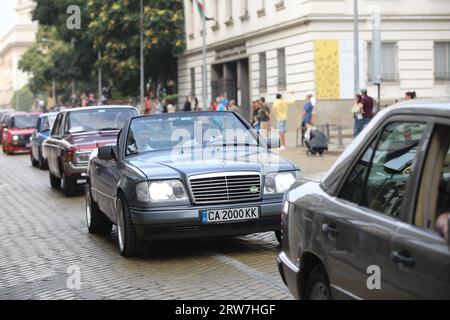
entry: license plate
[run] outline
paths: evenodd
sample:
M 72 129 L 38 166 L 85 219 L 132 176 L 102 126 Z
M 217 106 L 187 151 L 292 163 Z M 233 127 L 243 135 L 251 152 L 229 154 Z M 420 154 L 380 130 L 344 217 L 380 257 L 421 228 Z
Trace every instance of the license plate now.
M 225 209 L 208 209 L 200 210 L 200 214 L 201 218 L 203 224 L 216 223 L 227 223 L 238 222 L 242 221 L 255 220 L 259 219 L 259 207 L 251 207 L 247 208 Z
M 28 143 L 24 146 L 27 148 L 31 148 L 31 143 Z

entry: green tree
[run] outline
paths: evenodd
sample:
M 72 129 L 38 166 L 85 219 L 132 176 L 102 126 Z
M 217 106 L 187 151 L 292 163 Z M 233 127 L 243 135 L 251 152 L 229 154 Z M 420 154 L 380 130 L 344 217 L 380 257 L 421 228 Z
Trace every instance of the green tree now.
M 90 22 L 88 28 L 88 35 L 96 48 L 102 52 L 102 59 L 95 65 L 102 68 L 105 74 L 123 95 L 131 95 L 139 93 L 140 77 L 139 51 L 140 45 L 139 37 L 140 31 L 140 2 L 135 0 L 110 0 L 100 1 L 88 0 L 87 6 Z M 184 27 L 183 4 L 181 0 L 144 0 L 144 48 L 146 81 L 150 78 L 155 82 L 159 80 L 163 83 L 170 79 L 176 79 L 177 66 L 176 61 L 176 55 L 184 49 Z
M 21 89 L 15 92 L 12 99 L 10 103 L 12 107 L 16 109 L 18 111 L 30 111 L 32 107 L 34 99 L 33 98 L 33 94 L 30 89 L 28 85 L 26 86 L 25 86 Z

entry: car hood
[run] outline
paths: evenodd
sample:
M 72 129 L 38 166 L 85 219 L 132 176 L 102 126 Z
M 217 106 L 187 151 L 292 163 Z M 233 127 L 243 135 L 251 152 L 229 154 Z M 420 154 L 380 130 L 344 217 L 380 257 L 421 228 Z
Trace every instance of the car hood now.
M 237 171 L 257 171 L 262 173 L 297 170 L 297 168 L 289 161 L 275 153 L 267 150 L 261 147 L 250 148 L 234 147 L 227 147 L 220 150 L 216 148 L 205 148 L 196 152 L 180 154 L 176 151 L 156 152 L 151 152 L 130 158 L 127 161 L 144 173 L 149 180 L 174 178 L 185 178 L 194 175 L 210 173 Z
M 87 133 L 73 134 L 65 138 L 66 142 L 80 150 L 91 150 L 110 144 L 117 144 L 117 138 L 119 131 L 109 131 L 107 132 L 95 132 Z

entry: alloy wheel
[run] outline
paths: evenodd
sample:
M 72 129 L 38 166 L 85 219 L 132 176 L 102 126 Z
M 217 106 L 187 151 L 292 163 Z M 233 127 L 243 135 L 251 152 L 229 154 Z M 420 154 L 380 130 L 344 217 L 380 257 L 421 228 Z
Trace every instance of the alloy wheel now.
M 331 295 L 326 285 L 322 282 L 317 282 L 313 287 L 313 288 L 311 292 L 311 300 L 330 300 Z
M 116 208 L 117 215 L 116 220 L 117 218 L 117 224 L 118 242 L 120 251 L 123 252 L 124 248 L 124 244 L 125 240 L 124 241 L 125 235 L 125 230 L 123 213 L 122 204 L 121 200 L 119 199 L 117 203 L 117 210 Z

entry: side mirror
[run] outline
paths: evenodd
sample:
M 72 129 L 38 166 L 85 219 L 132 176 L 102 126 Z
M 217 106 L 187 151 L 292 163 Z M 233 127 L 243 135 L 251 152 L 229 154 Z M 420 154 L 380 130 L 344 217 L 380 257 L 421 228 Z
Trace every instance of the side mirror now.
M 281 144 L 280 139 L 279 137 L 267 137 L 269 138 L 265 138 L 264 141 L 266 144 L 268 149 L 275 149 L 280 148 Z
M 116 154 L 117 147 L 111 146 L 106 146 L 102 147 L 99 147 L 98 150 L 98 158 L 101 160 L 111 161 L 112 160 L 117 160 L 117 152 Z

